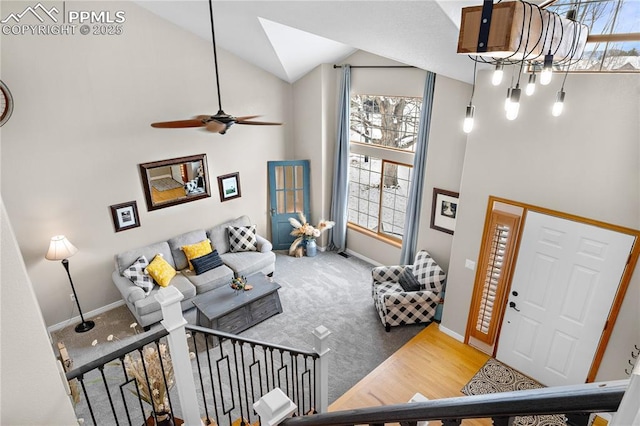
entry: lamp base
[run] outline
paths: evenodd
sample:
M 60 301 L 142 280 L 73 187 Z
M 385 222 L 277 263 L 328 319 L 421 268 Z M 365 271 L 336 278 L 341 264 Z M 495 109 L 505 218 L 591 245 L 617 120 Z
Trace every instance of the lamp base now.
M 88 331 L 92 329 L 95 325 L 94 321 L 85 321 L 75 326 L 75 331 L 78 333 L 83 333 Z

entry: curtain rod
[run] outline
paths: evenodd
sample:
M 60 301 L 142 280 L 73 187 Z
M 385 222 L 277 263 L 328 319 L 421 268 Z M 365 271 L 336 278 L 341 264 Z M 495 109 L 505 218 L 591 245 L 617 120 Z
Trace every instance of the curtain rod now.
M 377 65 L 379 66 L 373 65 L 363 65 L 359 66 L 355 65 L 352 65 L 351 68 L 416 68 L 416 67 L 408 65 L 393 66 L 389 66 Z M 338 68 L 342 68 L 342 65 L 340 65 L 334 64 L 333 67 L 334 69 Z

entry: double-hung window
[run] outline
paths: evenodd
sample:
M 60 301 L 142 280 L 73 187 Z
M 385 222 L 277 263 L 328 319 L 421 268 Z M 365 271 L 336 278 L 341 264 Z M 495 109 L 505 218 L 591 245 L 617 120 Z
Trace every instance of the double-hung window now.
M 349 181 L 348 220 L 351 228 L 392 241 L 401 242 L 404 232 L 404 221 L 413 169 L 413 160 L 418 131 L 422 99 L 402 97 L 370 95 L 352 95 L 351 100 L 350 133 L 350 177 Z

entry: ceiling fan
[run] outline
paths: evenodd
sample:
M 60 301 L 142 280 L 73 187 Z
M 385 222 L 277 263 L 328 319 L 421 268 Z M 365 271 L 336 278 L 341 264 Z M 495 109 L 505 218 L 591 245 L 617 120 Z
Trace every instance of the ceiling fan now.
M 259 121 L 252 121 L 253 118 L 259 117 L 259 115 L 244 116 L 236 117 L 225 113 L 222 108 L 219 79 L 217 55 L 214 26 L 212 0 L 209 0 L 209 4 L 210 20 L 212 36 L 214 61 L 219 109 L 215 115 L 200 115 L 192 119 L 173 121 L 152 123 L 151 126 L 157 128 L 182 128 L 201 127 L 209 131 L 224 134 L 233 124 L 254 125 L 281 125 L 283 123 Z

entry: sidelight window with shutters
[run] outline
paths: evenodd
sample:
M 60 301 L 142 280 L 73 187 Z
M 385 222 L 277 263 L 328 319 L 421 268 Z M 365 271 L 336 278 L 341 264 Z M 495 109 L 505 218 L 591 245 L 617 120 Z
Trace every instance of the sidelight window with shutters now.
M 471 319 L 468 329 L 468 336 L 476 339 L 490 346 L 494 345 L 501 320 L 505 301 L 510 281 L 511 264 L 514 258 L 516 242 L 521 216 L 494 210 L 491 214 L 488 226 L 485 230 L 480 254 L 479 271 L 476 277 L 471 307 Z

